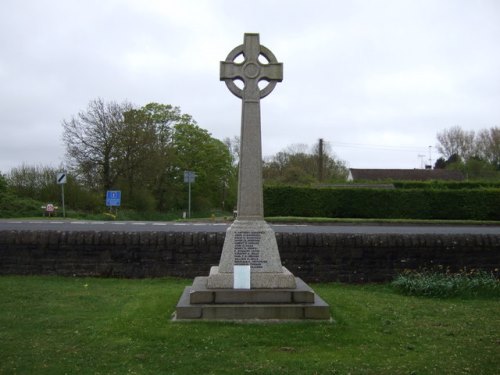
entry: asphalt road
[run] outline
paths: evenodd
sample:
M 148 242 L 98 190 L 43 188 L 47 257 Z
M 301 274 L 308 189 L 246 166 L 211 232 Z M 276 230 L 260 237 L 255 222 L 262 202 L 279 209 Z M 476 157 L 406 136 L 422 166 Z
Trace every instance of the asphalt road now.
M 224 223 L 203 223 L 167 222 L 101 221 L 43 220 L 1 219 L 0 224 L 0 230 L 39 230 L 76 231 L 122 231 L 129 232 L 152 231 L 181 232 L 224 232 L 230 224 Z M 346 224 L 314 225 L 295 224 L 271 224 L 272 228 L 277 232 L 292 233 L 325 233 L 370 234 L 491 234 L 500 235 L 500 226 L 424 225 L 374 225 L 360 224 L 356 225 Z

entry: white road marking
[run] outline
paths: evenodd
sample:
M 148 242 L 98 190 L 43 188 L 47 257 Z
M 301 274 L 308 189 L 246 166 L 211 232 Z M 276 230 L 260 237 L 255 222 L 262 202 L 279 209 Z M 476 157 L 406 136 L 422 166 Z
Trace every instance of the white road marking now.
M 304 224 L 271 224 L 272 226 L 277 227 L 305 227 L 309 225 Z

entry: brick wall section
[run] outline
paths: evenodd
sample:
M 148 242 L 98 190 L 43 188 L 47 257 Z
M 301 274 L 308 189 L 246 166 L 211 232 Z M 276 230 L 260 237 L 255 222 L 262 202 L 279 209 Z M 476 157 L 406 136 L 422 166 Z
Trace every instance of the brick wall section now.
M 39 231 L 0 231 L 0 274 L 86 276 L 137 278 L 171 276 L 191 278 L 208 275 L 210 266 L 218 264 L 224 240 L 225 233 L 136 232 L 123 232 L 91 231 L 81 232 Z M 392 235 L 276 233 L 283 265 L 307 282 L 328 281 L 357 282 L 376 282 L 390 280 L 398 271 L 441 265 L 455 270 L 466 267 L 493 271 L 500 268 L 500 235 Z

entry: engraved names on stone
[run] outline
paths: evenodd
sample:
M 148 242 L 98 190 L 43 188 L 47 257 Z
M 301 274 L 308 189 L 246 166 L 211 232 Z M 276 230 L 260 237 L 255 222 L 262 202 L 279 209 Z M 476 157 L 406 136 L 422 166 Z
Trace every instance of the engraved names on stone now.
M 268 262 L 260 258 L 260 251 L 261 247 L 260 245 L 263 232 L 253 231 L 239 231 L 234 233 L 234 265 L 250 265 L 252 269 L 260 269 Z

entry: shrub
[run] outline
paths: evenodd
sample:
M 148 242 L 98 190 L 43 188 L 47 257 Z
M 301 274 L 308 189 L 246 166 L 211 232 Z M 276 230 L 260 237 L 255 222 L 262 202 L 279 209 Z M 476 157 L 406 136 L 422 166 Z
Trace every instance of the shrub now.
M 396 181 L 392 182 L 395 188 L 400 189 L 446 189 L 444 190 L 453 189 L 470 189 L 491 188 L 500 189 L 500 181 L 466 181 L 468 182 L 460 181 L 435 181 Z
M 430 219 L 469 220 L 500 220 L 500 189 L 455 189 L 451 190 L 437 189 L 382 189 L 360 188 L 326 188 L 284 187 L 273 186 L 264 188 L 264 203 L 266 216 L 290 216 L 313 217 L 356 218 Z
M 6 192 L 7 190 L 7 181 L 5 177 L 0 172 L 0 194 Z
M 0 192 L 0 217 L 5 218 L 15 217 L 30 216 L 41 216 L 42 212 L 41 206 L 42 204 L 41 202 L 28 198 L 20 198 L 10 193 L 6 192 Z
M 495 297 L 500 297 L 500 282 L 493 274 L 482 271 L 471 271 L 463 270 L 456 273 L 438 271 L 406 272 L 397 276 L 391 284 L 396 290 L 405 295 L 447 298 L 448 297 L 474 297 L 478 296 Z

